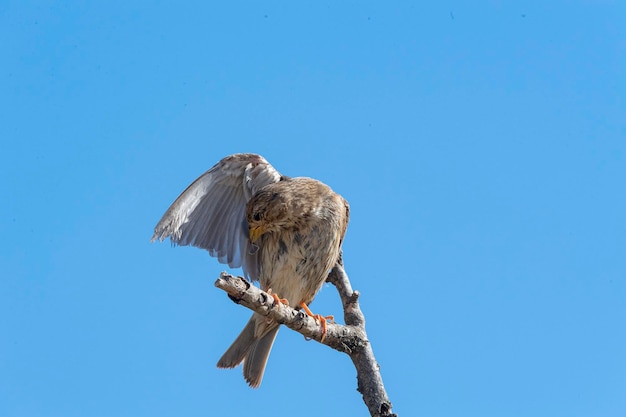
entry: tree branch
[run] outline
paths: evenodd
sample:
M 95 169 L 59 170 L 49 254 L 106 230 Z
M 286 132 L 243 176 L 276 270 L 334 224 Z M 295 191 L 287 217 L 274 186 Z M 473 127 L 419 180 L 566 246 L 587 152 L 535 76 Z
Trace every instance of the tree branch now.
M 349 280 L 341 264 L 337 264 L 333 269 L 326 280 L 337 287 L 343 305 L 345 324 L 327 323 L 327 329 L 325 337 L 322 332 L 322 327 L 320 323 L 305 313 L 285 305 L 276 306 L 272 296 L 252 285 L 242 277 L 236 277 L 223 271 L 216 281 L 215 286 L 225 291 L 232 300 L 301 334 L 307 338 L 315 340 L 336 350 L 348 354 L 353 362 L 357 372 L 358 391 L 362 394 L 365 403 L 372 417 L 397 417 L 392 411 L 392 407 L 384 388 L 379 366 L 376 361 L 365 331 L 365 320 L 358 303 L 359 292 L 352 290 Z

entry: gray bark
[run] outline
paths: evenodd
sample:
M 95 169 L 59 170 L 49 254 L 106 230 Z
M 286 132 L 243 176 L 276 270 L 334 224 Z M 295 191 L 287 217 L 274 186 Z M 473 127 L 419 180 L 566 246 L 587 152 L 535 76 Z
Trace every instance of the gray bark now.
M 372 417 L 398 417 L 392 411 L 392 405 L 385 391 L 379 366 L 375 359 L 372 348 L 365 330 L 365 319 L 358 302 L 359 292 L 353 291 L 342 265 L 338 264 L 333 268 L 327 280 L 337 288 L 342 301 L 345 324 L 327 323 L 327 330 L 324 336 L 321 324 L 304 312 L 285 305 L 276 306 L 272 296 L 252 285 L 243 278 L 222 272 L 214 285 L 225 291 L 233 301 L 273 320 L 305 336 L 346 354 L 350 357 L 357 371 L 357 389 L 362 395 L 365 403 Z

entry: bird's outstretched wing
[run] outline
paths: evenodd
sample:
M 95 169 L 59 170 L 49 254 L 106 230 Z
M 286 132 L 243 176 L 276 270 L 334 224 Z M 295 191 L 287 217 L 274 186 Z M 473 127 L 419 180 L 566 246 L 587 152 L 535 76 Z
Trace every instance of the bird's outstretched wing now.
M 259 190 L 269 184 L 280 181 L 281 176 L 261 155 L 251 154 L 234 154 L 223 159 L 187 187 L 168 209 L 156 226 L 152 240 L 163 240 L 169 236 L 173 244 L 194 246 L 208 250 L 211 256 L 217 257 L 219 262 L 227 264 L 233 268 L 242 267 L 244 274 L 254 280 L 258 280 L 257 252 L 249 247 L 248 228 L 245 217 L 247 201 Z

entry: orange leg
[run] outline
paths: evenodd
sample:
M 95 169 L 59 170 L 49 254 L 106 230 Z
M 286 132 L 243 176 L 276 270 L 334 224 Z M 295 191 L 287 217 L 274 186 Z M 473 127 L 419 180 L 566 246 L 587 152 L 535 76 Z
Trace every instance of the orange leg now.
M 283 304 L 288 306 L 289 305 L 289 301 L 287 299 L 283 298 L 279 298 L 279 297 L 277 294 L 273 293 L 271 288 L 270 287 L 267 291 L 268 294 L 272 296 L 275 302 L 275 305 L 281 306 L 279 305 Z
M 331 316 L 323 316 L 319 314 L 313 314 L 306 304 L 303 302 L 299 304 L 304 310 L 308 316 L 312 317 L 316 320 L 319 321 L 322 327 L 322 336 L 321 340 L 323 341 L 325 337 L 327 330 L 327 322 L 334 323 L 334 316 L 330 315 Z

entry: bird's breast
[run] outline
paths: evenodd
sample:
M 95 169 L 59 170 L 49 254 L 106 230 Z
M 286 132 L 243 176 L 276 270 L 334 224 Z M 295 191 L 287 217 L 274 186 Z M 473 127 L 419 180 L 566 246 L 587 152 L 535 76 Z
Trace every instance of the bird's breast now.
M 262 238 L 262 246 L 260 266 L 260 279 L 261 287 L 265 290 L 270 289 L 280 297 L 289 300 L 290 304 L 295 307 L 302 302 L 310 303 L 325 281 L 329 271 L 336 261 L 339 253 L 339 237 L 329 229 L 313 227 L 308 230 L 289 229 L 266 234 Z

